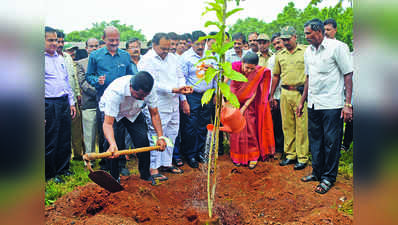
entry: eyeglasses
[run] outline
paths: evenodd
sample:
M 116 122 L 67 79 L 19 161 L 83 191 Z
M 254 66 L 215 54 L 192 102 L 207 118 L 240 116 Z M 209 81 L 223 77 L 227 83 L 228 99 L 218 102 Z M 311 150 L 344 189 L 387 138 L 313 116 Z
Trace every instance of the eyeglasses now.
M 286 42 L 290 41 L 291 38 L 282 38 L 280 39 L 284 42 Z

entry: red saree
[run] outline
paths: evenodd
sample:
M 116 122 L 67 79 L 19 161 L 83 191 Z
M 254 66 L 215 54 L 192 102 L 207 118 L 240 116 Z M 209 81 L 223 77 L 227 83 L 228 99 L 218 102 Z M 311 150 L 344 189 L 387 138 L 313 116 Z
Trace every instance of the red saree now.
M 251 104 L 248 106 L 243 115 L 247 121 L 245 128 L 239 133 L 230 133 L 230 154 L 231 158 L 234 163 L 248 164 L 251 161 L 265 160 L 266 158 L 275 153 L 275 147 L 272 118 L 268 99 L 271 76 L 270 70 L 264 67 L 257 66 L 255 71 L 247 76 L 249 82 L 242 82 L 232 81 L 230 85 L 232 91 L 238 98 L 241 106 L 256 93 L 255 97 Z M 231 64 L 233 69 L 243 74 L 241 62 L 235 62 Z

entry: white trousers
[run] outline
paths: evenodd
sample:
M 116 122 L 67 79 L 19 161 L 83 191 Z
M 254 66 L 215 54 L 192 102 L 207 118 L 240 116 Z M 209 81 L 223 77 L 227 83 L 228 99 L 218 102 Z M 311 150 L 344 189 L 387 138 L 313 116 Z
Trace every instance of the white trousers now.
M 82 115 L 83 131 L 84 141 L 86 153 L 91 153 L 95 152 L 96 128 L 97 130 L 96 119 L 96 110 L 95 108 L 93 109 L 88 109 L 82 110 Z
M 174 112 L 159 112 L 162 125 L 163 135 L 171 140 L 174 144 L 176 137 L 178 134 L 180 118 L 179 110 Z M 157 169 L 161 166 L 169 167 L 172 166 L 172 161 L 173 151 L 174 147 L 167 146 L 164 152 L 158 151 L 150 151 L 150 169 Z M 152 124 L 151 117 L 146 115 L 146 118 L 148 126 L 148 138 L 152 147 L 156 144 L 153 141 L 152 136 L 157 136 L 157 135 Z

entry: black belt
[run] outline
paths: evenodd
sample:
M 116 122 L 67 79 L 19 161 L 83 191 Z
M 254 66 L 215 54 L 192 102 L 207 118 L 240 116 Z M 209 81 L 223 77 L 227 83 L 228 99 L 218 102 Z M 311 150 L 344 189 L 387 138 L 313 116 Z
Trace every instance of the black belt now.
M 45 100 L 67 100 L 68 99 L 68 95 L 63 95 L 65 96 L 57 97 L 45 97 Z
M 304 85 L 294 86 L 296 85 L 281 85 L 282 88 L 288 90 L 292 90 L 297 91 L 302 95 L 304 91 Z

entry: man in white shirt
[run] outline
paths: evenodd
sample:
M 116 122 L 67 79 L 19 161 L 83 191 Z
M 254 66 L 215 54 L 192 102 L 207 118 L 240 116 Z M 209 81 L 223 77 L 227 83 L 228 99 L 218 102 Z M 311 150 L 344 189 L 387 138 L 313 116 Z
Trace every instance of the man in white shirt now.
M 345 122 L 345 126 L 343 138 L 343 142 L 341 146 L 341 150 L 349 150 L 351 144 L 353 140 L 353 120 Z M 328 38 L 337 40 L 335 36 L 337 32 L 337 23 L 333 18 L 329 18 L 323 22 L 325 29 L 325 36 Z M 344 44 L 348 49 L 348 47 L 343 41 L 342 44 Z M 351 52 L 351 54 L 351 59 L 353 56 Z
M 119 177 L 120 169 L 119 164 L 118 149 L 123 149 L 125 145 L 124 129 L 126 128 L 131 137 L 136 148 L 149 146 L 147 134 L 147 126 L 145 121 L 145 117 L 140 111 L 147 105 L 154 128 L 158 137 L 157 145 L 161 146 L 161 150 L 165 150 L 166 144 L 163 135 L 162 127 L 158 109 L 158 101 L 156 93 L 153 89 L 154 83 L 153 77 L 149 73 L 144 71 L 140 71 L 135 75 L 127 75 L 116 79 L 106 88 L 102 97 L 99 103 L 99 107 L 105 116 L 103 125 L 104 135 L 110 146 L 107 151 L 113 153 L 112 160 L 108 160 L 110 171 L 112 176 L 119 181 Z M 149 152 L 137 153 L 139 170 L 141 179 L 149 180 L 150 176 L 149 166 L 150 160 L 150 156 Z M 114 124 L 115 119 L 116 123 Z
M 183 94 L 189 94 L 193 91 L 191 87 L 186 86 L 184 76 L 179 65 L 177 56 L 173 54 L 169 54 L 170 42 L 169 36 L 165 33 L 156 33 L 152 40 L 153 48 L 144 55 L 138 65 L 139 71 L 148 71 L 153 77 L 155 81 L 155 90 L 159 100 L 159 113 L 162 121 L 164 134 L 165 136 L 174 142 L 178 133 L 180 120 L 179 103 L 179 97 L 182 93 L 182 97 L 183 105 L 186 104 L 186 99 Z M 160 174 L 159 171 L 169 172 L 179 174 L 183 172 L 180 168 L 172 167 L 173 147 L 169 146 L 164 152 L 151 151 L 151 159 L 150 168 L 152 176 L 161 180 L 167 180 L 166 176 Z M 149 137 L 153 136 L 155 132 L 154 128 L 147 116 L 147 120 L 149 131 Z M 146 110 L 144 114 L 148 115 L 149 114 Z M 152 146 L 154 144 L 151 140 Z
M 304 92 L 297 110 L 297 115 L 300 116 L 308 93 L 308 132 L 310 148 L 312 156 L 312 174 L 301 179 L 303 182 L 314 181 L 320 181 L 319 185 L 316 187 L 315 192 L 322 194 L 328 192 L 336 180 L 340 155 L 340 148 L 343 126 L 343 117 L 346 122 L 352 120 L 352 107 L 351 103 L 352 87 L 353 66 L 348 49 L 340 42 L 336 40 L 325 38 L 323 22 L 318 19 L 314 19 L 307 22 L 304 26 L 304 31 L 307 40 L 311 45 L 306 50 L 304 56 L 306 79 Z M 344 86 L 346 93 L 344 102 Z
M 232 40 L 236 42 L 234 42 L 234 46 L 233 48 L 228 50 L 225 54 L 225 61 L 229 62 L 233 63 L 231 62 L 241 61 L 241 60 L 243 57 L 249 50 L 244 50 L 243 47 L 243 42 L 245 39 L 245 37 L 240 31 L 232 36 Z

